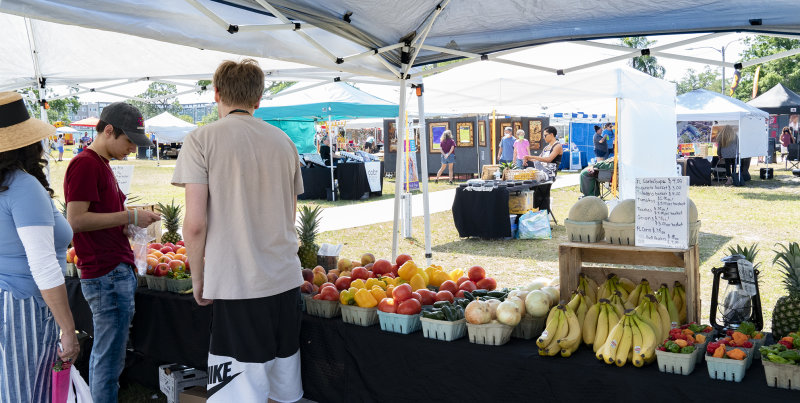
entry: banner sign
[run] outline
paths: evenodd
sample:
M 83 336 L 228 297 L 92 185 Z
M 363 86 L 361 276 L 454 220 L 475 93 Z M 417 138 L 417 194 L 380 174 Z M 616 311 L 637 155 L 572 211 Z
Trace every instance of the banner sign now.
M 370 192 L 377 192 L 381 191 L 380 163 L 379 161 L 372 161 L 364 163 L 368 181 L 370 188 Z

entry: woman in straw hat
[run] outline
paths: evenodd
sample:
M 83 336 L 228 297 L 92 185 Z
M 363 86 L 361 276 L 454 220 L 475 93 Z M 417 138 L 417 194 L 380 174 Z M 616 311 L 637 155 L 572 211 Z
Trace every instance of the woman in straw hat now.
M 44 173 L 45 165 L 43 141 L 56 131 L 53 126 L 30 117 L 21 96 L 14 92 L 0 92 L 0 381 L 0 402 L 50 402 L 52 367 L 57 357 L 69 362 L 80 352 L 73 320 L 69 307 L 63 273 L 66 263 L 66 250 L 72 237 L 72 229 L 52 201 L 53 192 Z M 61 332 L 59 349 L 59 328 Z

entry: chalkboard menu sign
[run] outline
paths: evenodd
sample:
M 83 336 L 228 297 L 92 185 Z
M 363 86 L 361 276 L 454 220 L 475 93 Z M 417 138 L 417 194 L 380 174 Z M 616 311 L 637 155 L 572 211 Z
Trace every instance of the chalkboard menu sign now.
M 635 244 L 639 246 L 684 249 L 688 248 L 689 229 L 688 224 L 688 191 L 689 181 L 687 177 L 636 178 L 636 206 L 635 229 Z

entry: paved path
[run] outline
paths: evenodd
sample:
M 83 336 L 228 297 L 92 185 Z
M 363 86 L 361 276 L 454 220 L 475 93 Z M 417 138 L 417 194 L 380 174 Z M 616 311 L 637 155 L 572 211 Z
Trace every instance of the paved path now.
M 371 202 L 365 202 L 344 206 L 325 208 L 322 213 L 321 228 L 319 232 L 323 232 L 393 221 L 394 198 Z M 430 209 L 430 214 L 451 210 L 455 193 L 455 189 L 448 189 L 429 193 Z M 555 189 L 579 185 L 579 174 L 559 175 L 551 189 Z M 417 217 L 423 215 L 423 202 L 421 193 L 412 197 L 412 216 Z

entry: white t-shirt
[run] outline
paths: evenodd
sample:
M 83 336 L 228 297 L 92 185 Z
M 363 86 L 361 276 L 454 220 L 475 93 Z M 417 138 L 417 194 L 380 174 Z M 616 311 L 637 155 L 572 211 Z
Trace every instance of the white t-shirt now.
M 296 195 L 304 193 L 298 153 L 294 144 L 283 131 L 251 115 L 231 114 L 215 122 L 197 129 L 187 135 L 178 158 L 172 181 L 173 185 L 182 186 L 188 183 L 209 184 L 208 214 L 208 232 L 206 241 L 203 297 L 211 299 L 248 299 L 272 296 L 300 286 L 303 282 L 297 253 L 298 241 L 294 223 L 294 206 Z

